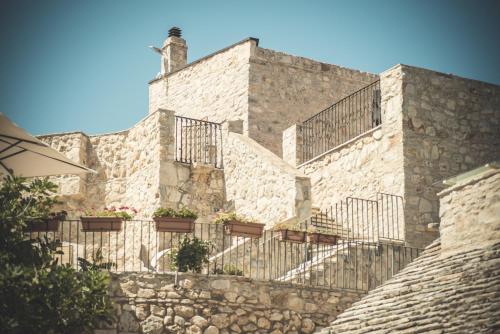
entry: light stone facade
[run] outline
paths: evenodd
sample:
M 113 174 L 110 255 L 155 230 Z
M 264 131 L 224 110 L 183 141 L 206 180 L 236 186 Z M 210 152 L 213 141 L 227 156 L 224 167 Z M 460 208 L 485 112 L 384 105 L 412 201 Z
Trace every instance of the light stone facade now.
M 217 122 L 228 121 L 243 121 L 243 133 L 281 157 L 281 134 L 287 127 L 312 115 L 352 92 L 376 80 L 378 75 L 366 73 L 258 47 L 258 40 L 250 38 L 201 59 L 178 70 L 150 82 L 149 105 L 150 113 L 159 108 L 175 110 L 178 115 Z
M 500 157 L 500 87 L 484 83 L 399 64 L 380 75 L 382 125 L 298 167 L 306 175 L 311 177 L 312 197 L 313 205 L 325 209 L 348 196 L 371 198 L 378 192 L 402 195 L 405 201 L 404 241 L 413 246 L 423 248 L 439 235 L 433 227 L 439 223 L 438 214 L 437 188 L 432 185 L 441 180 Z M 301 146 L 299 129 L 295 126 L 284 131 L 283 142 L 285 155 L 291 165 L 296 165 Z
M 84 176 L 57 177 L 52 179 L 59 185 L 61 199 L 64 203 L 63 209 L 69 210 L 70 218 L 78 217 L 87 209 L 100 209 L 113 206 L 118 207 L 123 205 L 136 208 L 139 212 L 136 219 L 149 219 L 156 208 L 160 206 L 178 208 L 184 206 L 192 207 L 202 215 L 209 215 L 225 205 L 225 189 L 223 171 L 207 165 L 190 165 L 176 162 L 174 158 L 175 144 L 175 118 L 173 112 L 158 109 L 129 130 L 110 134 L 90 136 L 81 133 L 40 136 L 41 140 L 71 157 L 77 157 L 76 161 L 98 172 Z
M 199 119 L 203 119 L 219 123 L 226 120 L 231 121 L 242 120 L 244 127 L 244 133 L 248 133 L 248 77 L 249 65 L 248 60 L 254 40 L 248 39 L 215 54 L 201 59 L 183 68 L 151 81 L 149 85 L 149 113 L 153 112 L 159 108 L 174 110 L 176 115 Z
M 398 211 L 397 219 L 403 222 L 397 232 L 406 245 L 423 248 L 439 236 L 436 228 L 441 217 L 441 239 L 431 244 L 426 254 L 368 297 L 367 304 L 360 303 L 333 324 L 336 332 L 363 332 L 370 326 L 381 332 L 388 328 L 432 330 L 441 328 L 412 313 L 403 296 L 420 297 L 431 312 L 433 303 L 447 304 L 454 295 L 436 294 L 431 281 L 437 276 L 448 284 L 445 289 L 466 289 L 476 271 L 483 275 L 473 288 L 479 291 L 481 306 L 498 278 L 488 279 L 488 271 L 498 254 L 498 173 L 492 173 L 476 182 L 443 191 L 440 218 L 436 182 L 500 157 L 500 86 L 398 64 L 379 75 L 361 72 L 261 48 L 256 39 L 250 38 L 186 65 L 187 46 L 182 38 L 171 37 L 164 43 L 161 75 L 149 83 L 149 115 L 130 129 L 116 133 L 90 136 L 79 132 L 49 135 L 40 138 L 75 161 L 97 171 L 95 175 L 53 177 L 70 218 L 78 217 L 84 209 L 126 205 L 139 209 L 138 219 L 149 219 L 156 208 L 189 206 L 200 214 L 199 222 L 209 222 L 217 209 L 228 209 L 265 223 L 267 228 L 282 220 L 302 220 L 309 217 L 313 207 L 325 210 L 349 196 L 374 200 L 378 193 L 401 195 L 405 210 Z M 232 278 L 182 275 L 180 287 L 174 287 L 172 275 L 125 274 L 113 277 L 112 291 L 119 317 L 118 325 L 101 333 L 143 332 L 229 333 L 236 332 L 309 333 L 327 324 L 361 294 L 346 290 L 326 290 Z M 382 124 L 305 163 L 300 162 L 302 139 L 300 122 L 379 78 Z M 223 170 L 209 165 L 180 163 L 176 161 L 175 115 L 222 123 Z M 142 235 L 144 223 L 150 231 L 155 226 L 149 221 L 128 226 L 134 237 L 107 241 L 108 249 L 118 250 L 114 260 L 125 270 L 147 269 L 143 259 L 145 246 L 149 252 L 150 241 Z M 389 270 L 396 271 L 408 264 L 412 257 L 394 260 L 395 252 L 383 251 L 384 246 L 370 244 L 366 249 L 357 245 L 346 248 L 356 264 L 368 259 L 364 272 L 375 272 L 377 258 Z M 318 279 L 334 266 L 317 266 L 309 270 L 309 279 Z M 391 277 L 380 277 L 371 282 L 363 277 L 352 282 L 370 287 Z M 73 246 L 73 260 L 80 253 L 93 251 L 77 241 Z M 151 249 L 155 251 L 171 247 L 166 241 L 156 240 Z M 347 257 L 336 263 L 336 268 L 352 269 Z M 381 322 L 380 315 L 388 312 L 398 313 L 402 321 L 390 317 Z M 369 307 L 370 311 L 382 307 L 380 312 L 368 312 L 371 317 L 360 319 Z M 458 320 L 457 332 L 470 327 Z M 66 232 L 73 239 L 78 227 L 73 221 L 74 229 Z M 472 262 L 469 267 L 459 268 L 464 259 Z M 402 246 L 389 239 L 392 248 Z M 406 289 L 408 284 L 417 287 L 415 291 Z M 432 317 L 435 322 L 444 311 Z M 244 250 L 252 241 L 240 246 Z M 485 318 L 477 320 L 483 327 Z M 374 229 L 368 225 L 362 231 Z
M 113 300 L 116 304 L 117 322 L 112 328 L 95 331 L 102 334 L 121 333 L 244 333 L 311 333 L 315 330 L 324 327 L 346 308 L 359 299 L 364 294 L 359 292 L 331 289 L 305 287 L 297 285 L 271 282 L 254 281 L 239 277 L 231 276 L 208 277 L 203 275 L 179 274 L 179 285 L 175 285 L 175 276 L 170 274 L 125 273 L 112 276 L 111 293 Z
M 248 110 L 249 136 L 279 156 L 282 156 L 281 136 L 283 131 L 292 125 L 301 122 L 333 104 L 335 102 L 357 90 L 377 80 L 379 75 L 367 73 L 288 54 L 254 46 L 250 55 L 249 82 L 249 89 L 248 93 L 249 103 Z
M 436 194 L 438 190 L 432 185 L 441 180 L 459 174 L 483 164 L 500 159 L 500 86 L 404 65 L 399 66 L 403 73 L 403 129 L 405 187 L 404 196 L 406 200 L 406 239 L 413 244 L 420 243 L 425 245 L 438 236 L 438 231 L 429 232 L 429 224 L 438 224 L 439 201 Z
M 441 223 L 440 227 L 441 241 L 441 256 L 444 257 L 494 245 L 500 240 L 500 169 L 493 169 L 481 173 L 442 191 L 438 195 L 440 199 L 440 215 Z
M 310 181 L 307 177 L 250 138 L 234 132 L 226 132 L 224 143 L 225 152 L 224 163 L 224 171 L 226 182 L 226 189 L 227 199 L 233 202 L 234 208 L 238 213 L 254 218 L 270 227 L 275 223 L 289 219 L 296 219 L 301 221 L 311 216 Z
M 171 62 L 160 76 L 149 83 L 149 116 L 129 130 L 107 135 L 89 136 L 79 133 L 44 136 L 40 137 L 78 162 L 97 170 L 98 174 L 81 178 L 70 176 L 55 178 L 71 209 L 117 205 L 128 205 L 140 208 L 146 219 L 157 206 L 192 206 L 208 217 L 217 208 L 233 209 L 269 224 L 288 218 L 302 219 L 309 214 L 311 206 L 327 209 L 349 196 L 372 199 L 379 191 L 404 197 L 404 223 L 398 232 L 410 246 L 423 247 L 437 237 L 438 204 L 433 183 L 499 156 L 500 136 L 500 90 L 497 86 L 398 64 L 378 76 L 261 48 L 257 39 L 249 38 L 189 64 L 185 64 L 187 46 L 181 38 L 169 37 L 164 45 L 163 64 Z M 301 136 L 300 129 L 296 124 L 380 77 L 382 124 L 375 128 L 297 167 Z M 239 129 L 224 133 L 223 151 L 225 171 L 176 163 L 173 114 L 223 123 Z M 158 109 L 174 110 L 167 116 L 159 116 Z M 291 167 L 279 159 L 280 154 Z

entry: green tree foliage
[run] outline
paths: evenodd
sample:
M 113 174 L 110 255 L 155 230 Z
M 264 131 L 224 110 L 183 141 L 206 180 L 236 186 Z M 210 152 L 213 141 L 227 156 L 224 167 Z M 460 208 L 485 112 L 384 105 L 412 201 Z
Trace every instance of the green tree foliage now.
M 110 264 L 102 264 L 102 256 L 97 255 L 92 263 L 79 258 L 82 269 L 80 272 L 67 265 L 59 265 L 53 254 L 61 254 L 57 250 L 58 242 L 45 239 L 27 240 L 23 231 L 27 221 L 47 217 L 56 201 L 52 196 L 56 186 L 47 180 L 34 180 L 30 182 L 18 177 L 6 177 L 0 187 L 0 332 L 5 333 L 89 333 L 100 324 L 113 322 L 113 310 L 110 298 L 107 293 L 109 282 L 109 274 L 101 269 L 108 268 Z

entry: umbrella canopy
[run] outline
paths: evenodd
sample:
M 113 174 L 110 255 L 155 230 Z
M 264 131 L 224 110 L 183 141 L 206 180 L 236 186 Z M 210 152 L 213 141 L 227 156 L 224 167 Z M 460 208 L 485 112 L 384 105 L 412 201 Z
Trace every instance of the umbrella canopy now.
M 65 174 L 79 174 L 91 172 L 95 173 L 95 171 L 80 165 L 67 158 L 62 154 L 41 141 L 13 123 L 2 113 L 0 113 L 0 177 L 2 178 L 7 174 L 13 174 L 17 176 L 31 177 L 56 175 Z

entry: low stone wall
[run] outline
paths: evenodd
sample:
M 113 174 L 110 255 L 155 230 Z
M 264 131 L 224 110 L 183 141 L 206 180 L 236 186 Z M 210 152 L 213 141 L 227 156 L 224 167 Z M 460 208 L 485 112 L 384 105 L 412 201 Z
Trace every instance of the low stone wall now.
M 308 288 L 296 285 L 250 280 L 242 277 L 226 276 L 211 276 L 188 274 L 179 274 L 179 285 L 175 286 L 175 276 L 171 274 L 126 273 L 112 275 L 111 291 L 116 307 L 118 320 L 112 329 L 95 331 L 101 333 L 201 333 L 209 334 L 226 333 L 310 333 L 317 329 L 324 327 L 346 308 L 361 298 L 363 294 L 356 291 L 315 288 Z
M 500 239 L 500 169 L 495 169 L 481 173 L 455 185 L 439 193 L 440 201 L 440 213 L 441 223 L 440 225 L 442 256 L 449 256 L 454 254 L 488 246 L 488 245 L 497 243 Z

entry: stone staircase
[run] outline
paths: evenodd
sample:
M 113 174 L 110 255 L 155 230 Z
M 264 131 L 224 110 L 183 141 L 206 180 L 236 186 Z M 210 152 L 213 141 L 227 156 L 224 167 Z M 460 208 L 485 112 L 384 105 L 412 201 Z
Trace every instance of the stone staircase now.
M 311 211 L 310 224 L 318 227 L 319 230 L 323 229 L 336 234 L 345 239 L 351 237 L 353 237 L 352 232 L 349 228 L 344 227 L 342 224 L 338 224 L 332 217 L 330 217 L 318 207 L 312 206 Z

